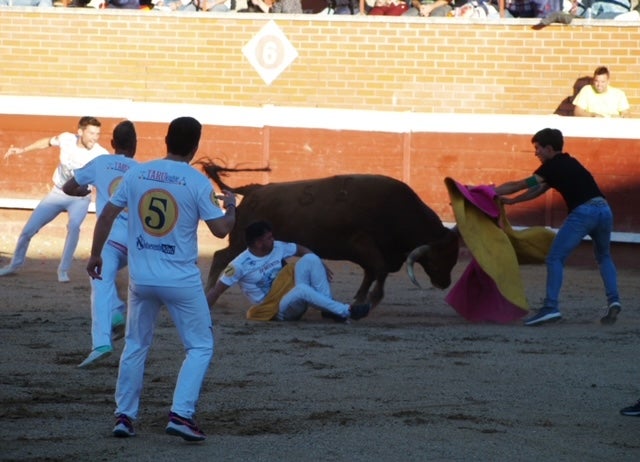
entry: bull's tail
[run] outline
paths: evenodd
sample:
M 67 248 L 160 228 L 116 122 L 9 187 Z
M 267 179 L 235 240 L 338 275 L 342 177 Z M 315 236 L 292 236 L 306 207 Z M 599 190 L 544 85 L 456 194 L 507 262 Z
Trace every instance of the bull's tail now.
M 218 165 L 209 158 L 206 158 L 197 162 L 196 163 L 202 166 L 202 167 L 205 172 L 220 189 L 228 190 L 240 194 L 246 194 L 246 190 L 257 186 L 252 184 L 233 188 L 229 186 L 222 181 L 221 177 L 226 176 L 231 172 L 267 172 L 271 170 L 269 166 L 258 168 L 229 168 Z

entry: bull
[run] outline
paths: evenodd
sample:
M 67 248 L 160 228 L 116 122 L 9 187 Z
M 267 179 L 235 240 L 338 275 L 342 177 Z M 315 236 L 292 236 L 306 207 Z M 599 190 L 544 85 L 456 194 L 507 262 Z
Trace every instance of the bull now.
M 433 286 L 445 290 L 451 283 L 451 271 L 457 262 L 459 246 L 457 233 L 444 226 L 437 214 L 427 206 L 409 186 L 402 182 L 387 176 L 366 174 L 339 175 L 326 178 L 266 184 L 251 184 L 234 188 L 227 186 L 220 178 L 228 172 L 238 170 L 221 167 L 210 161 L 203 161 L 203 169 L 219 188 L 229 190 L 244 197 L 236 209 L 236 223 L 230 234 L 228 247 L 215 252 L 208 277 L 207 288 L 213 287 L 224 268 L 245 248 L 244 229 L 253 221 L 264 220 L 270 223 L 278 240 L 298 243 L 309 248 L 322 258 L 332 260 L 348 260 L 362 267 L 364 271 L 363 280 L 354 297 L 356 303 L 370 302 L 374 307 L 383 299 L 385 281 L 389 274 L 399 271 L 405 262 L 409 279 L 419 287 L 414 272 L 414 263 L 419 263 L 429 277 Z

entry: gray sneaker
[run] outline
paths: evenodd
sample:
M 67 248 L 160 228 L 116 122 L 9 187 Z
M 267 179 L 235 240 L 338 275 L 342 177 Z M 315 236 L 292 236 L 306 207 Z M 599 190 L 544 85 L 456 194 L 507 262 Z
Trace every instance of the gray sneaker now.
M 7 265 L 7 266 L 0 268 L 0 276 L 4 276 L 14 274 L 17 270 L 17 269 L 10 265 Z
M 638 400 L 638 402 L 631 406 L 629 406 L 620 410 L 620 414 L 622 415 L 629 416 L 640 416 L 640 400 Z
M 524 325 L 529 326 L 541 325 L 541 324 L 558 321 L 562 318 L 562 316 L 559 310 L 554 308 L 546 307 L 538 309 L 537 313 L 530 317 L 524 321 Z
M 133 426 L 132 421 L 129 417 L 123 414 L 119 414 L 116 418 L 116 423 L 112 432 L 113 436 L 121 438 L 126 437 L 131 437 L 136 436 Z
M 600 323 L 604 325 L 610 325 L 616 323 L 617 317 L 621 311 L 621 304 L 618 302 L 613 302 L 608 306 L 606 315 L 600 319 Z

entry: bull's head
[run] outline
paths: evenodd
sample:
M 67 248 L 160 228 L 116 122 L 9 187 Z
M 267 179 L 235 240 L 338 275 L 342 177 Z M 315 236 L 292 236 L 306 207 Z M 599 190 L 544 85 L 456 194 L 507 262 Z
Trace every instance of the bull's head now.
M 442 239 L 431 244 L 419 246 L 410 253 L 406 261 L 406 266 L 409 278 L 416 286 L 421 287 L 415 278 L 414 265 L 417 262 L 421 265 L 429 277 L 433 286 L 442 289 L 448 288 L 451 283 L 451 271 L 457 262 L 459 249 L 459 241 L 457 233 L 453 231 L 448 231 L 446 236 Z

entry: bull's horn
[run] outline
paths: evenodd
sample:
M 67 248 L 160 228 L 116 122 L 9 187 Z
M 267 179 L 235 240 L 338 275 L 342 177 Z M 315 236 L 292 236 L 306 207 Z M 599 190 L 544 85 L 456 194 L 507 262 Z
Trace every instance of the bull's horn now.
M 413 266 L 416 261 L 420 258 L 427 254 L 430 248 L 430 245 L 423 245 L 414 249 L 407 257 L 406 264 L 408 276 L 413 284 L 420 288 L 422 288 L 416 279 Z

